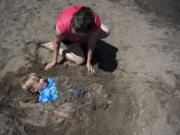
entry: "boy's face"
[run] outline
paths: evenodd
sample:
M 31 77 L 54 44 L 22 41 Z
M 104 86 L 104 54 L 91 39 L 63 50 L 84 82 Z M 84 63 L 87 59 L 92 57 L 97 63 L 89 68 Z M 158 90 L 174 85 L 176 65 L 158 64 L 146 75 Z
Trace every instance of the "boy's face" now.
M 40 78 L 42 79 L 38 79 L 33 86 L 34 90 L 34 92 L 35 92 L 39 91 L 45 84 L 47 82 L 43 80 L 45 79 Z

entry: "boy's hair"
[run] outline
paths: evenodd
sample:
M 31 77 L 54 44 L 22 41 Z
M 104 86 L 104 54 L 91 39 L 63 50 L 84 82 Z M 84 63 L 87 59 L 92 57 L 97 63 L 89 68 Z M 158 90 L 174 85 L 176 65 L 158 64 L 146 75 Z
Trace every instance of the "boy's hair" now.
M 73 16 L 71 24 L 72 27 L 76 32 L 83 33 L 91 31 L 95 24 L 94 25 L 94 20 L 92 14 L 92 10 L 88 7 L 81 7 L 79 11 L 76 12 Z
M 32 92 L 33 88 L 33 84 L 34 85 L 37 80 L 38 82 L 39 77 L 40 78 L 38 74 L 34 73 L 31 73 L 23 79 L 22 84 L 23 85 L 21 85 L 23 90 L 28 90 L 26 91 Z

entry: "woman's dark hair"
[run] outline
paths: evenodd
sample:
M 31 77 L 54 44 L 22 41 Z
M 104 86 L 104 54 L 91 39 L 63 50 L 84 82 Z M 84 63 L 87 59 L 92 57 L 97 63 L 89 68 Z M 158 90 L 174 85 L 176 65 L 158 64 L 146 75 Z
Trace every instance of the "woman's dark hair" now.
M 88 7 L 81 7 L 79 11 L 76 12 L 73 16 L 71 23 L 71 25 L 76 32 L 82 33 L 91 31 L 94 26 L 94 20 L 92 14 L 92 10 Z

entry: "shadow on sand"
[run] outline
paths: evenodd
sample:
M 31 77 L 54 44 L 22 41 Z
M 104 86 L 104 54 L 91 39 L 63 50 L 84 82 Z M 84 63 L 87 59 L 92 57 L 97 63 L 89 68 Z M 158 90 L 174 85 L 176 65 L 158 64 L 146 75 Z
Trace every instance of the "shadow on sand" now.
M 112 72 L 116 69 L 118 64 L 116 58 L 116 54 L 118 51 L 118 49 L 117 48 L 102 40 L 99 40 L 97 43 L 97 45 L 95 49 L 93 60 L 93 64 L 98 64 L 98 68 L 108 72 Z

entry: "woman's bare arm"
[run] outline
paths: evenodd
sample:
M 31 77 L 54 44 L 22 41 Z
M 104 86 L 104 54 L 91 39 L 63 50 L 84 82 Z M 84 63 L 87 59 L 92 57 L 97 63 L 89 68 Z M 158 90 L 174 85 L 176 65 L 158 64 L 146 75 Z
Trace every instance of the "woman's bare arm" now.
M 50 69 L 56 65 L 57 63 L 58 56 L 61 43 L 61 42 L 63 38 L 63 37 L 58 29 L 59 28 L 56 28 L 53 40 L 52 44 L 53 42 L 53 56 L 52 61 L 48 64 L 47 64 L 45 68 L 46 70 Z
M 96 45 L 96 41 L 97 42 L 100 31 L 100 28 L 99 30 L 91 34 L 88 42 L 88 46 L 87 61 L 87 67 L 90 74 L 93 74 L 94 72 L 94 70 L 91 62 L 93 55 L 94 49 Z

